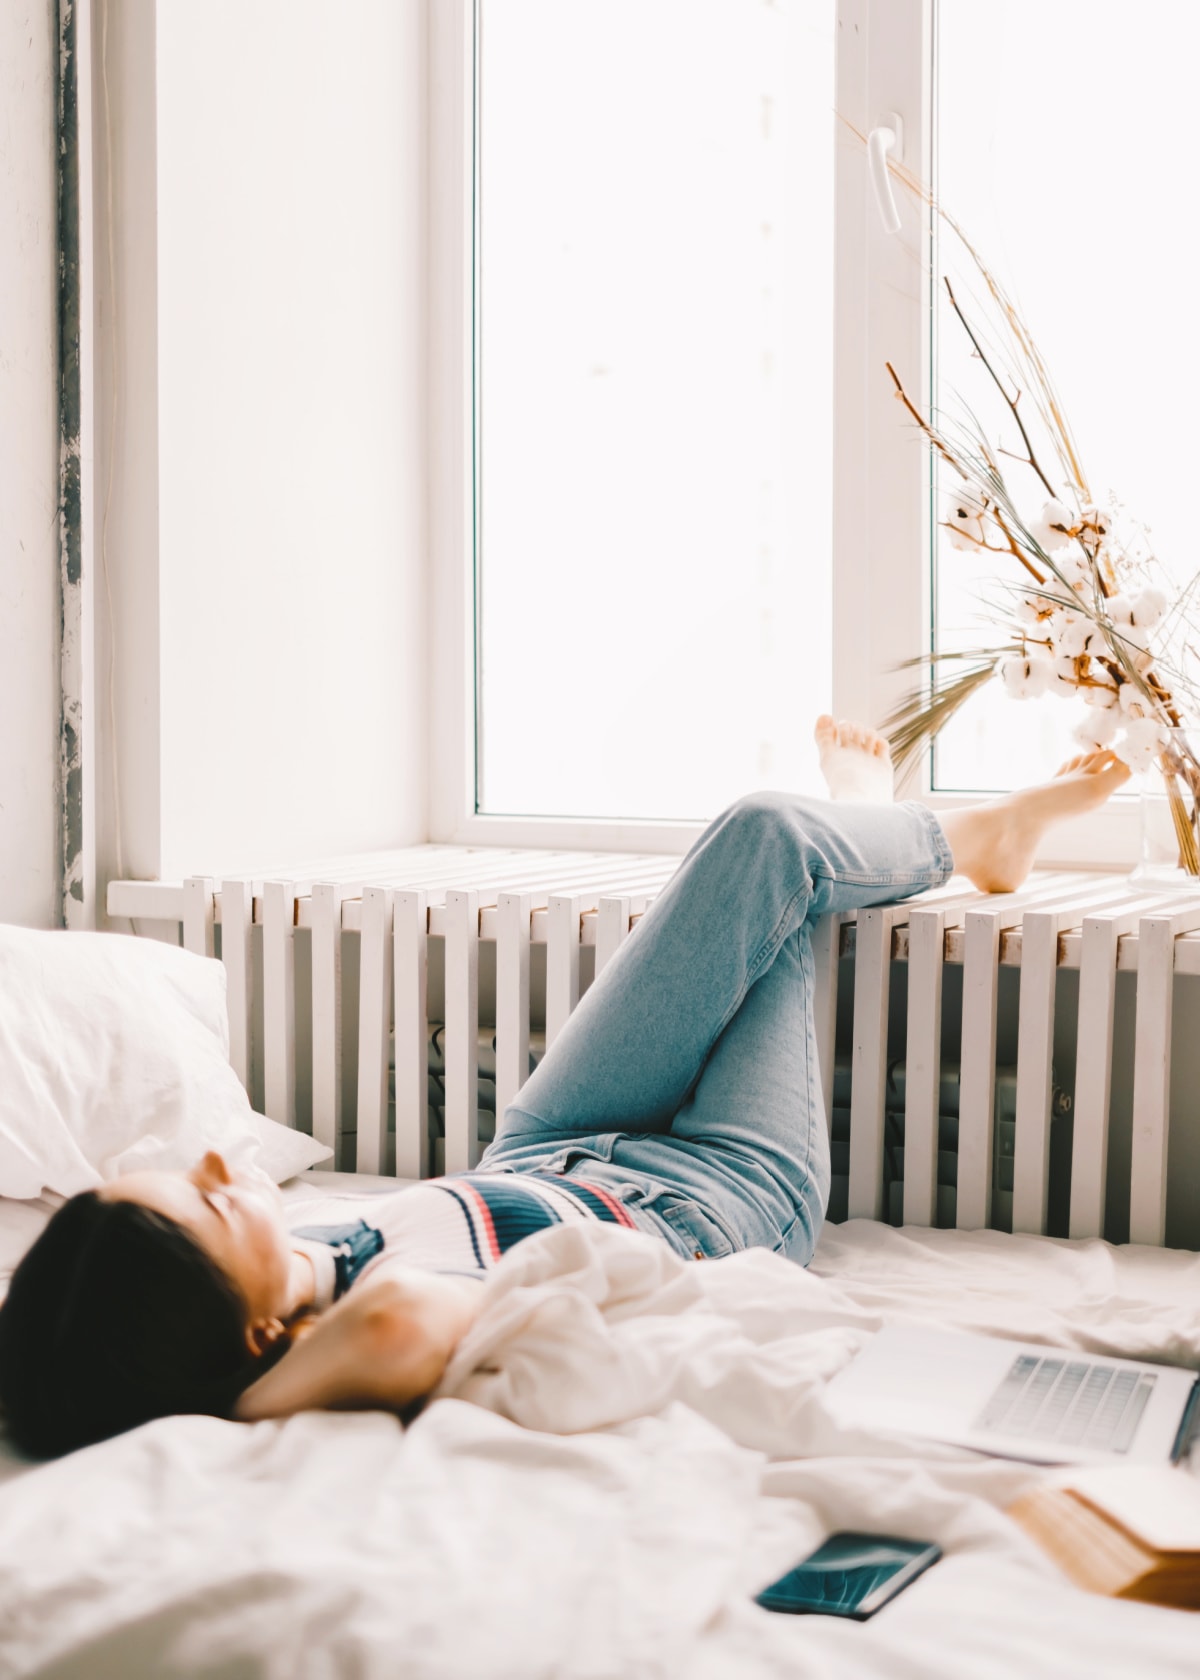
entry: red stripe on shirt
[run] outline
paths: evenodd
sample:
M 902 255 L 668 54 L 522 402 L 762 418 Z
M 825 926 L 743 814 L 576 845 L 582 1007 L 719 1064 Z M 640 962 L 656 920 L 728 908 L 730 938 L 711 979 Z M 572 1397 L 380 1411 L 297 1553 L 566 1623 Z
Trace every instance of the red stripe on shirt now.
M 621 1202 L 590 1181 L 576 1180 L 602 1203 L 609 1211 L 617 1223 L 628 1228 L 635 1228 L 633 1219 Z
M 479 1213 L 492 1257 L 497 1260 L 502 1256 L 490 1209 L 484 1197 L 473 1185 L 466 1184 L 459 1187 L 468 1192 Z

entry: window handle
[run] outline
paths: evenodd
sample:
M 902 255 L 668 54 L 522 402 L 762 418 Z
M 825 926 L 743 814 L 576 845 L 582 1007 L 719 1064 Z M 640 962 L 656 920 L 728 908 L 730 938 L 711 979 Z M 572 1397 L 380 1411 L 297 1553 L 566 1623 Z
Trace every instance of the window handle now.
M 899 162 L 903 157 L 903 121 L 897 113 L 888 112 L 882 123 L 870 131 L 867 142 L 868 166 L 877 204 L 885 230 L 892 235 L 900 232 L 901 222 L 889 176 L 887 159 L 890 153 Z

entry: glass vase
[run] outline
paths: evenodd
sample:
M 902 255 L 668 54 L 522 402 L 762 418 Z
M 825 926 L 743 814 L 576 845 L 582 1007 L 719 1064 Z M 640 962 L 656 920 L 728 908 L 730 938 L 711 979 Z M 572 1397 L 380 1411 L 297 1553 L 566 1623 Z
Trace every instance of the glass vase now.
M 1141 844 L 1139 861 L 1129 880 L 1143 890 L 1200 894 L 1200 762 L 1184 728 L 1170 729 L 1154 764 L 1138 777 L 1141 819 Z

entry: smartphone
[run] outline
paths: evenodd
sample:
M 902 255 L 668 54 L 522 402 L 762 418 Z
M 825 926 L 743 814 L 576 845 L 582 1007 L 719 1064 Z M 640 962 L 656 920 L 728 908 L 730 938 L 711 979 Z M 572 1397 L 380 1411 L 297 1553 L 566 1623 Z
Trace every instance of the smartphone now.
M 939 1546 L 922 1541 L 856 1532 L 841 1532 L 831 1535 L 811 1555 L 757 1595 L 756 1602 L 768 1610 L 799 1614 L 826 1614 L 866 1620 L 942 1556 Z

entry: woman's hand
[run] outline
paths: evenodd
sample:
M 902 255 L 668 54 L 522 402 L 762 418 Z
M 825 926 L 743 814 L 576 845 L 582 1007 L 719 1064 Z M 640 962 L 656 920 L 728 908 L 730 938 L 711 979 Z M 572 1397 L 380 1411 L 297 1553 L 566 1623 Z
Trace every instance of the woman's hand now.
M 453 1351 L 479 1311 L 481 1288 L 475 1279 L 422 1272 L 385 1262 L 325 1313 L 302 1321 L 293 1330 L 290 1350 L 240 1396 L 233 1415 L 247 1422 L 309 1409 L 401 1409 L 437 1386 Z

